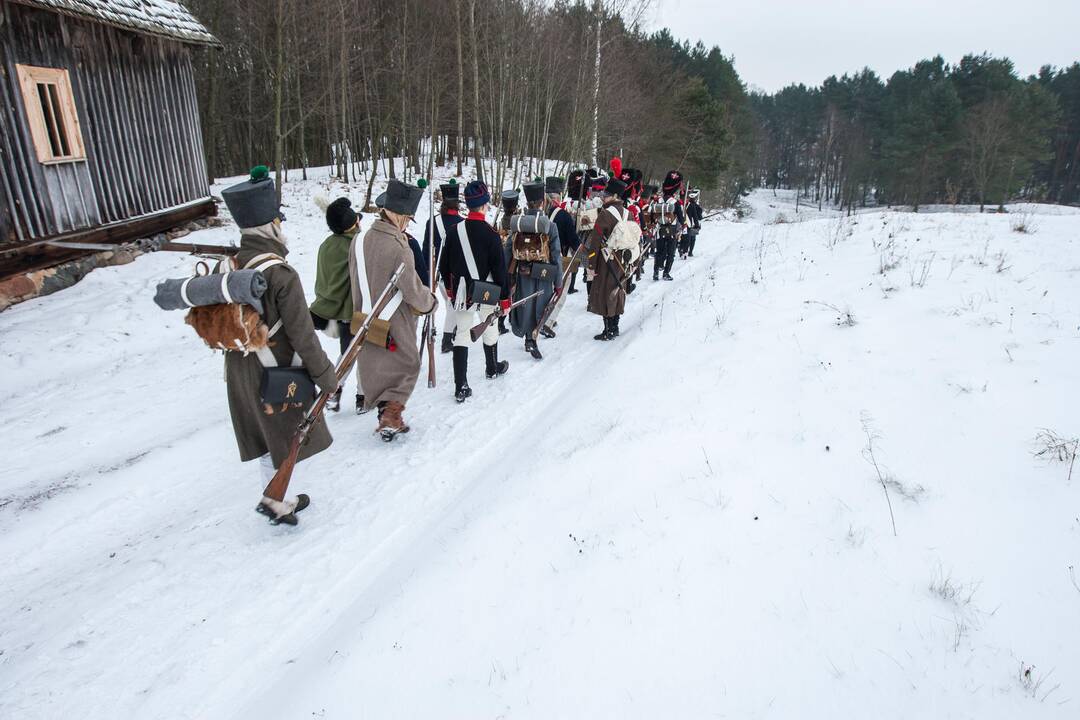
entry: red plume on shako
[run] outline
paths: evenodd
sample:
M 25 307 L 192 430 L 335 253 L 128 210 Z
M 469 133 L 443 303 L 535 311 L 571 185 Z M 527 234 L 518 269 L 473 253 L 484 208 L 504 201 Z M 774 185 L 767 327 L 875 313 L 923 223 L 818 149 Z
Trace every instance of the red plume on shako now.
M 613 175 L 612 176 L 616 178 L 620 177 L 622 170 L 622 162 L 619 157 L 615 157 L 610 160 L 609 166 L 612 171 Z

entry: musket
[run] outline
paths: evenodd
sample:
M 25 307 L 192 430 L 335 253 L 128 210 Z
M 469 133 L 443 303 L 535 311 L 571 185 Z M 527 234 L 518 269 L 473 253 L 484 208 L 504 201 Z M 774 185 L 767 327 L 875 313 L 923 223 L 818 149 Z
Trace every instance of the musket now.
M 428 366 L 427 384 L 430 389 L 436 387 L 435 355 L 435 340 L 434 311 L 426 315 L 423 327 L 423 336 L 427 346 Z M 435 233 L 434 194 L 433 185 L 429 185 L 429 221 L 428 225 L 429 245 L 429 279 L 430 289 L 434 297 L 437 279 L 436 274 L 436 262 L 434 242 Z M 443 244 L 446 242 L 444 237 Z
M 428 357 L 429 365 L 429 388 L 435 388 L 434 369 L 434 342 L 436 333 L 434 311 L 427 315 L 429 326 L 429 353 Z M 431 235 L 431 255 L 434 260 L 430 266 L 432 270 L 431 281 L 431 290 L 434 295 L 437 280 L 436 276 L 441 266 L 441 259 L 448 243 L 448 238 L 443 237 L 439 248 L 438 257 L 434 259 L 434 231 Z M 446 313 L 454 312 L 452 304 L 447 302 Z M 446 294 L 447 300 L 450 295 Z M 433 216 L 431 222 L 434 223 Z
M 552 297 L 546 305 L 543 311 L 540 319 L 537 325 L 531 333 L 532 340 L 536 341 L 542 328 L 547 324 L 558 303 L 563 288 L 565 288 L 571 274 L 575 270 L 574 265 L 584 246 L 584 243 L 580 243 L 571 257 L 570 261 L 563 273 L 560 291 L 557 293 L 553 293 Z
M 307 412 L 290 441 L 289 452 L 280 464 L 273 478 L 263 491 L 263 495 L 278 501 L 283 501 L 298 459 L 298 455 L 302 445 L 306 443 L 310 433 L 323 414 L 327 402 L 331 394 L 324 391 Z M 349 374 L 362 349 L 371 324 L 387 306 L 393 296 L 399 289 L 397 284 L 405 268 L 405 264 L 401 262 L 393 274 L 335 368 L 336 385 L 340 385 Z
M 116 250 L 133 250 L 145 252 L 164 251 L 189 253 L 194 255 L 218 257 L 235 255 L 241 248 L 236 245 L 223 246 L 219 245 L 207 245 L 191 243 L 180 243 L 168 241 L 159 242 L 150 239 L 123 244 L 105 243 L 93 243 L 57 240 L 46 240 L 43 244 L 61 248 L 96 251 Z
M 504 313 L 500 309 L 496 309 L 482 322 L 471 328 L 470 335 L 472 342 L 476 342 L 497 318 Z M 519 306 L 540 295 L 543 291 L 537 291 L 513 303 L 509 308 L 507 312 Z

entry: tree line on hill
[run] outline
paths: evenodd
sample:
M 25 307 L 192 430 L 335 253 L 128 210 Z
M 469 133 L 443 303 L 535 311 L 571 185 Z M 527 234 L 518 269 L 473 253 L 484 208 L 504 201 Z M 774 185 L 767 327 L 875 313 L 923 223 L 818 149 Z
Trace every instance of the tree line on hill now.
M 755 174 L 765 187 L 796 189 L 811 202 L 852 208 L 870 203 L 913 206 L 931 203 L 998 205 L 1014 199 L 1061 203 L 1080 202 L 1080 62 L 1063 69 L 1044 67 L 1037 75 L 1021 80 L 1009 59 L 968 54 L 952 67 L 939 56 L 895 73 L 885 82 L 869 69 L 856 74 L 829 78 L 819 87 L 792 85 L 772 94 L 752 93 L 751 103 L 758 130 Z

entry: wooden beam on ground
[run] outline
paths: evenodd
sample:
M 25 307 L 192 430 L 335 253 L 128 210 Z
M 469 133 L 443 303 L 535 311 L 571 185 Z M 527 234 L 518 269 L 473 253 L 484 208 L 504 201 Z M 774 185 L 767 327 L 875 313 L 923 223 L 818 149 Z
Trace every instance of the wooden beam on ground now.
M 214 199 L 207 197 L 184 205 L 126 220 L 100 226 L 95 228 L 58 235 L 9 248 L 0 249 L 0 280 L 22 273 L 31 272 L 53 266 L 87 254 L 94 251 L 54 247 L 47 244 L 45 240 L 85 243 L 119 243 L 152 236 L 203 217 L 216 215 L 217 207 Z

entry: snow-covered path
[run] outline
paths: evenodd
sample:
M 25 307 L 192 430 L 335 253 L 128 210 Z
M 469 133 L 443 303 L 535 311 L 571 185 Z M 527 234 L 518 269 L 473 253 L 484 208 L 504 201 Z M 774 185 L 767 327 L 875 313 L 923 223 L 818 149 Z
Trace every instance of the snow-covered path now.
M 1066 400 L 1078 392 L 1080 214 L 1039 215 L 1036 235 L 1013 234 L 1007 217 L 878 213 L 771 226 L 763 195 L 754 221 L 710 224 L 692 261 L 677 263 L 675 283 L 645 283 L 630 299 L 618 342 L 595 343 L 598 323 L 575 294 L 540 364 L 504 337 L 510 375 L 490 383 L 473 357 L 474 400 L 460 407 L 450 399 L 448 356 L 440 356 L 440 388 L 418 387 L 407 413 L 414 431 L 389 447 L 369 435 L 375 420 L 344 413 L 330 419 L 335 446 L 299 469 L 296 483 L 315 498 L 297 530 L 267 527 L 250 509 L 259 483 L 236 459 L 217 357 L 200 347 L 178 314 L 164 315 L 150 302 L 154 282 L 184 272 L 189 260 L 163 254 L 94 274 L 75 288 L 0 314 L 4 470 L 0 480 L 0 717 L 403 717 L 1073 717 L 1080 698 L 1080 569 L 1080 478 L 1066 483 L 1067 466 L 1033 461 L 1031 440 L 1042 426 L 1075 438 L 1080 422 Z M 297 268 L 310 278 L 321 227 L 301 184 L 289 215 Z M 897 536 L 875 470 L 864 460 L 864 423 L 878 435 L 874 452 L 887 471 Z M 855 326 L 836 325 L 837 312 L 809 300 L 851 310 Z M 204 242 L 231 238 L 224 229 L 203 233 Z

